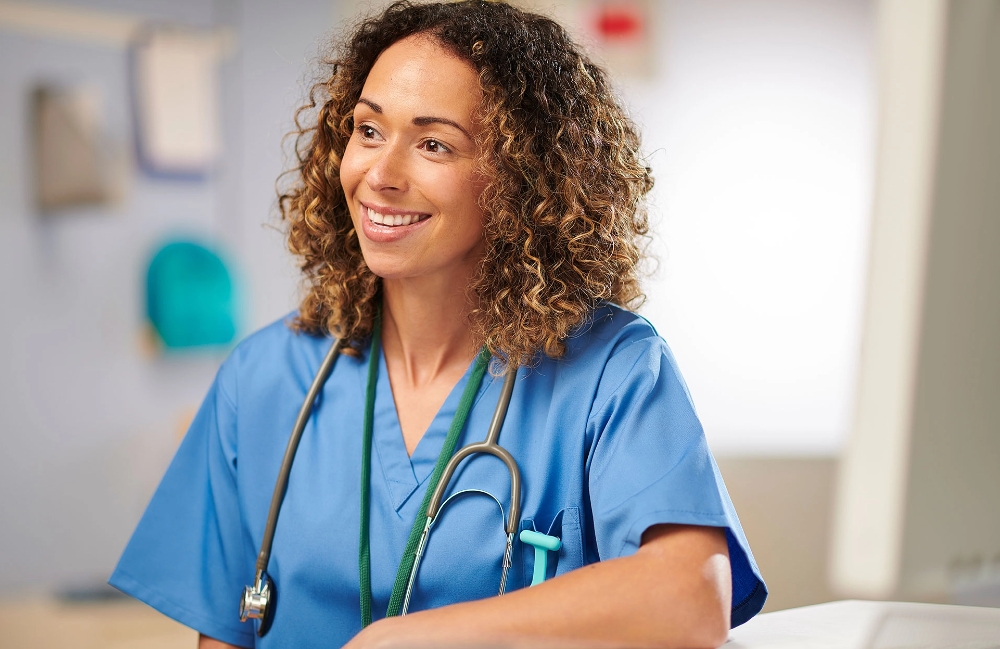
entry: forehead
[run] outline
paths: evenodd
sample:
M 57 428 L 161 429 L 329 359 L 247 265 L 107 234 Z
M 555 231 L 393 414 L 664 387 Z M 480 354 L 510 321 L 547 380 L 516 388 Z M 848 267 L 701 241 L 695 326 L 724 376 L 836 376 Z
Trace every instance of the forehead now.
M 362 91 L 362 96 L 379 104 L 387 113 L 402 112 L 424 115 L 431 111 L 436 115 L 445 116 L 464 123 L 471 123 L 471 117 L 482 96 L 476 71 L 469 62 L 460 59 L 427 35 L 414 35 L 394 43 L 381 54 L 370 71 Z

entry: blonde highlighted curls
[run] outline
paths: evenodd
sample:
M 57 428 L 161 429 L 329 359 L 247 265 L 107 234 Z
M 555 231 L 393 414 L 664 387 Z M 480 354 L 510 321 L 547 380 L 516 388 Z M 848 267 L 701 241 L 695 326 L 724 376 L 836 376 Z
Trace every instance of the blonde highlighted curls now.
M 638 132 L 614 97 L 603 71 L 589 60 L 556 22 L 502 3 L 480 1 L 427 4 L 396 2 L 379 15 L 361 21 L 331 61 L 328 78 L 312 87 L 309 100 L 296 114 L 296 167 L 289 172 L 295 181 L 279 198 L 283 218 L 288 224 L 288 247 L 299 259 L 308 289 L 295 324 L 299 331 L 340 335 L 356 350 L 370 334 L 380 298 L 380 281 L 365 264 L 339 179 L 341 159 L 353 129 L 353 112 L 367 76 L 379 54 L 395 42 L 414 34 L 426 34 L 477 69 L 484 99 L 476 117 L 481 123 L 478 166 L 488 180 L 480 202 L 484 215 L 485 257 L 469 288 L 472 332 L 496 357 L 530 365 L 541 353 L 558 358 L 565 352 L 565 341 L 605 301 L 634 309 L 643 299 L 637 276 L 647 224 L 644 198 L 653 185 L 651 175 L 641 156 Z

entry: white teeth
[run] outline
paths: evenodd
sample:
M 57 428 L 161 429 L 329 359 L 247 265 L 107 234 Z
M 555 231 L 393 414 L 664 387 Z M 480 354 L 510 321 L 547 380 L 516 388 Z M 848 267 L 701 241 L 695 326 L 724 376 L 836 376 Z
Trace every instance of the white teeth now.
M 413 214 L 399 215 L 401 214 L 391 215 L 384 215 L 364 206 L 363 207 L 370 221 L 374 223 L 389 226 L 403 226 L 418 222 L 428 217 L 428 215 Z

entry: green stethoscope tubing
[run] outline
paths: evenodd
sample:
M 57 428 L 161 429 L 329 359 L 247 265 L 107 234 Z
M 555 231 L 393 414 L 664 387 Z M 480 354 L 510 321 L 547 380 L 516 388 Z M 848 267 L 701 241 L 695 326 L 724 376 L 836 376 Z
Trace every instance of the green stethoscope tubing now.
M 476 453 L 492 454 L 502 460 L 510 472 L 511 488 L 509 514 L 505 529 L 507 537 L 499 594 L 503 595 L 511 562 L 512 546 L 520 515 L 520 474 L 516 461 L 497 441 L 507 413 L 516 377 L 517 365 L 509 365 L 486 439 L 482 442 L 469 444 L 452 455 L 491 357 L 484 348 L 477 357 L 430 479 L 400 562 L 386 616 L 406 615 L 411 592 L 431 527 L 442 506 L 442 499 L 455 470 L 462 460 Z M 286 491 L 291 468 L 303 430 L 311 415 L 313 405 L 332 369 L 342 345 L 338 338 L 332 344 L 317 373 L 301 407 L 286 448 L 273 494 L 260 551 L 257 558 L 254 585 L 246 587 L 240 606 L 240 619 L 257 619 L 257 634 L 262 637 L 269 629 L 275 594 L 274 586 L 266 572 L 281 504 Z M 374 325 L 369 359 L 363 436 L 361 518 L 359 545 L 359 573 L 362 628 L 372 622 L 371 610 L 370 547 L 369 541 L 371 450 L 374 426 L 374 405 L 380 350 L 381 318 L 377 314 Z

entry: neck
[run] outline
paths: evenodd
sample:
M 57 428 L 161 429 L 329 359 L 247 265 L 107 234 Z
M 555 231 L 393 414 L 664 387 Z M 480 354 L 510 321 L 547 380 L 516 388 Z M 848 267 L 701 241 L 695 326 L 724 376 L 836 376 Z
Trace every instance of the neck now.
M 470 310 L 465 290 L 468 282 L 457 282 L 452 278 L 436 276 L 401 280 L 383 280 L 383 321 L 382 344 L 388 364 L 403 371 L 401 377 L 414 388 L 428 384 L 456 367 L 465 368 L 478 351 L 478 347 L 469 330 L 467 317 Z

